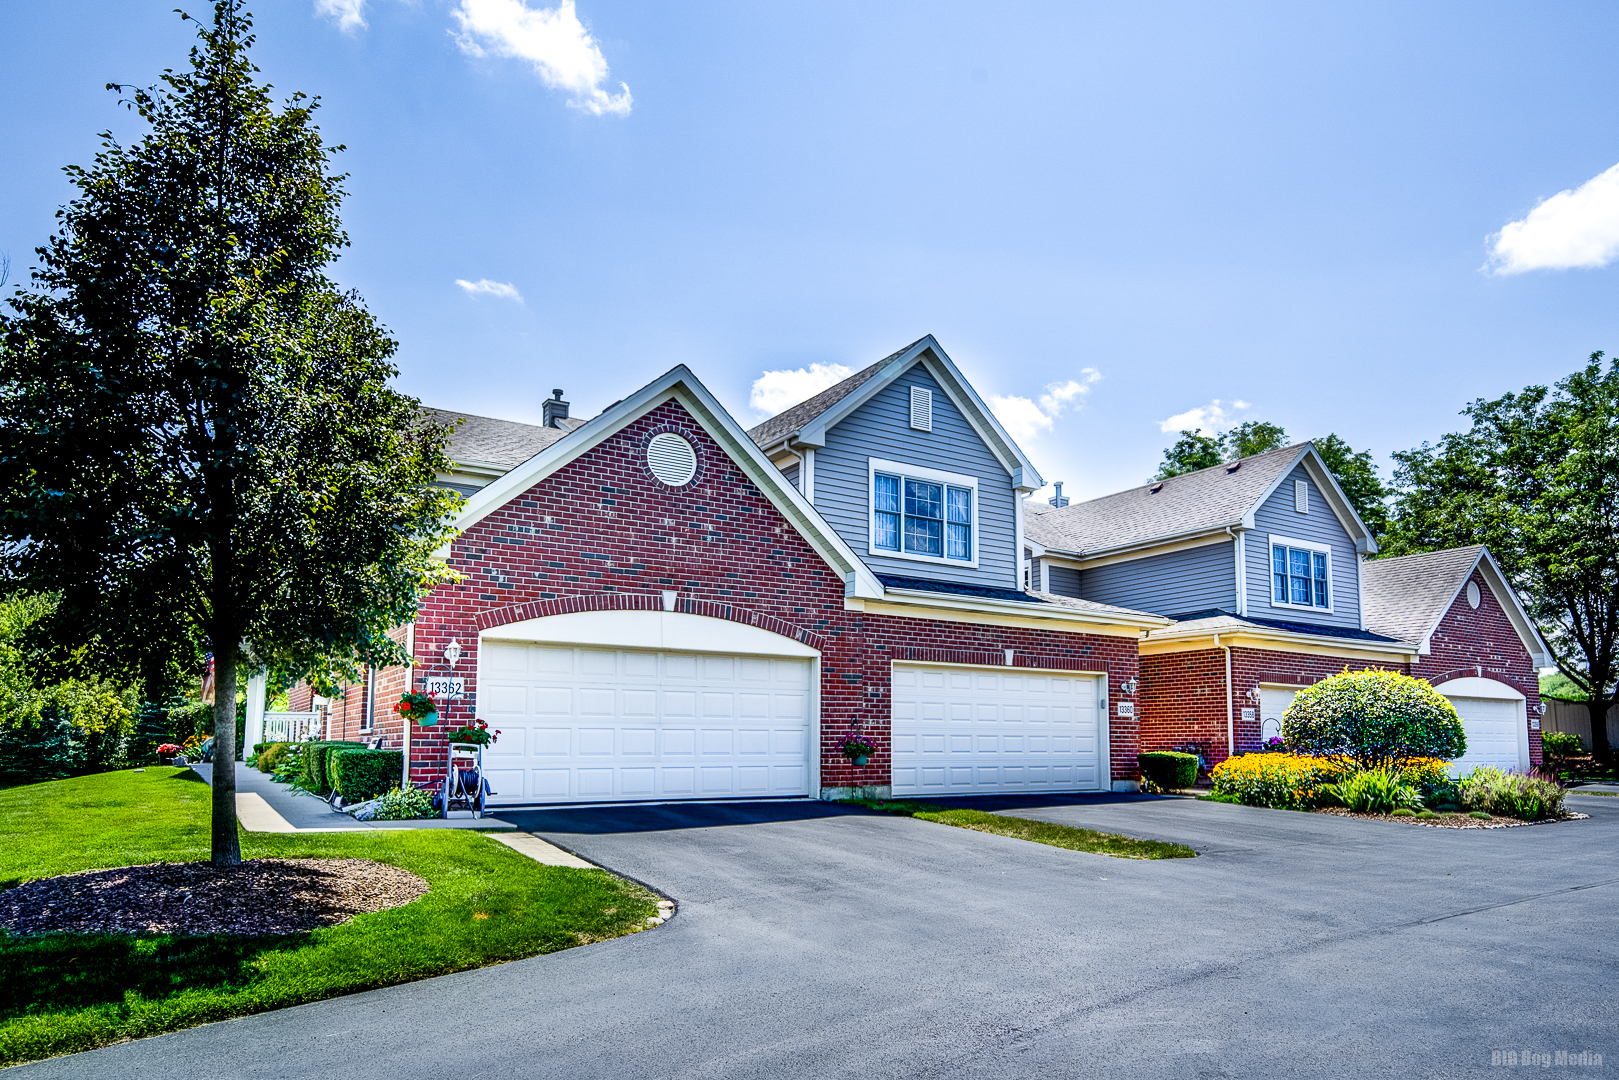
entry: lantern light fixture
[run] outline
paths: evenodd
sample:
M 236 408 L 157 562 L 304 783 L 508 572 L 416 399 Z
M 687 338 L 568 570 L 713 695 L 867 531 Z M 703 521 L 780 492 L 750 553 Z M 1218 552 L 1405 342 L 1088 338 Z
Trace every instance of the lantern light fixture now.
M 444 655 L 449 667 L 453 670 L 462 654 L 463 649 L 457 640 L 453 640 L 444 648 Z

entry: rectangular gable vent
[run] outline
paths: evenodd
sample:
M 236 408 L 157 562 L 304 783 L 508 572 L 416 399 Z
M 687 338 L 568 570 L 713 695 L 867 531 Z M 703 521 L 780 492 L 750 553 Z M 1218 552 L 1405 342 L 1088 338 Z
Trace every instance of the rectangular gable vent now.
M 932 431 L 932 402 L 931 389 L 912 386 L 910 390 L 910 428 L 925 431 Z
M 1307 514 L 1309 512 L 1308 487 L 1306 480 L 1294 480 L 1294 489 L 1295 510 L 1299 513 Z

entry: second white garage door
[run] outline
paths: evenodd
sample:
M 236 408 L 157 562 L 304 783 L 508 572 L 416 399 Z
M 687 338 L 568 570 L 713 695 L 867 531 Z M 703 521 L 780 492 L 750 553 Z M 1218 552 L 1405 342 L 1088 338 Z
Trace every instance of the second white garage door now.
M 1507 771 L 1526 771 L 1529 764 L 1527 760 L 1527 735 L 1520 736 L 1519 729 L 1523 727 L 1519 701 L 1457 696 L 1449 699 L 1463 720 L 1467 744 L 1466 754 L 1452 763 L 1452 771 L 1459 776 L 1465 776 L 1478 766 L 1487 766 Z
M 896 664 L 893 670 L 893 791 L 895 795 L 941 795 L 1106 789 L 1108 779 L 1103 758 L 1097 676 L 1023 673 L 987 668 L 938 668 Z
M 484 642 L 480 664 L 480 715 L 502 734 L 485 753 L 485 768 L 495 792 L 491 804 L 579 802 L 808 795 L 810 782 L 811 664 L 804 660 Z

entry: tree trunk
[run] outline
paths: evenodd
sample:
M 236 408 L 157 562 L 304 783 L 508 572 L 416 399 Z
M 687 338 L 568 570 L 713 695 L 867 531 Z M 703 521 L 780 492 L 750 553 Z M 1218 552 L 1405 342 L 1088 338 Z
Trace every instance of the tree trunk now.
M 1600 697 L 1592 697 L 1586 703 L 1589 711 L 1591 730 L 1591 745 L 1593 756 L 1597 761 L 1606 761 L 1610 755 L 1611 749 L 1607 734 L 1607 715 L 1614 702 Z
M 215 684 L 211 835 L 212 863 L 216 868 L 240 865 L 241 857 L 235 799 L 236 713 L 237 660 L 234 646 L 221 647 L 216 644 L 214 654 Z

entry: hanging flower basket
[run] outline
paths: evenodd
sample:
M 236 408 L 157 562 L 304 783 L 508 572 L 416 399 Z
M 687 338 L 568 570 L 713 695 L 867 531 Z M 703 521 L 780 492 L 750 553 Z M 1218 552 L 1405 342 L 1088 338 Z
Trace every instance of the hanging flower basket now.
M 852 736 L 844 740 L 840 751 L 856 766 L 865 766 L 875 748 L 861 736 Z
M 500 733 L 498 729 L 491 731 L 487 722 L 474 719 L 471 723 L 457 729 L 446 732 L 446 739 L 450 743 L 474 744 L 487 747 L 495 742 Z
M 428 694 L 408 692 L 403 694 L 394 709 L 405 721 L 412 721 L 423 727 L 433 727 L 438 721 L 437 703 Z

